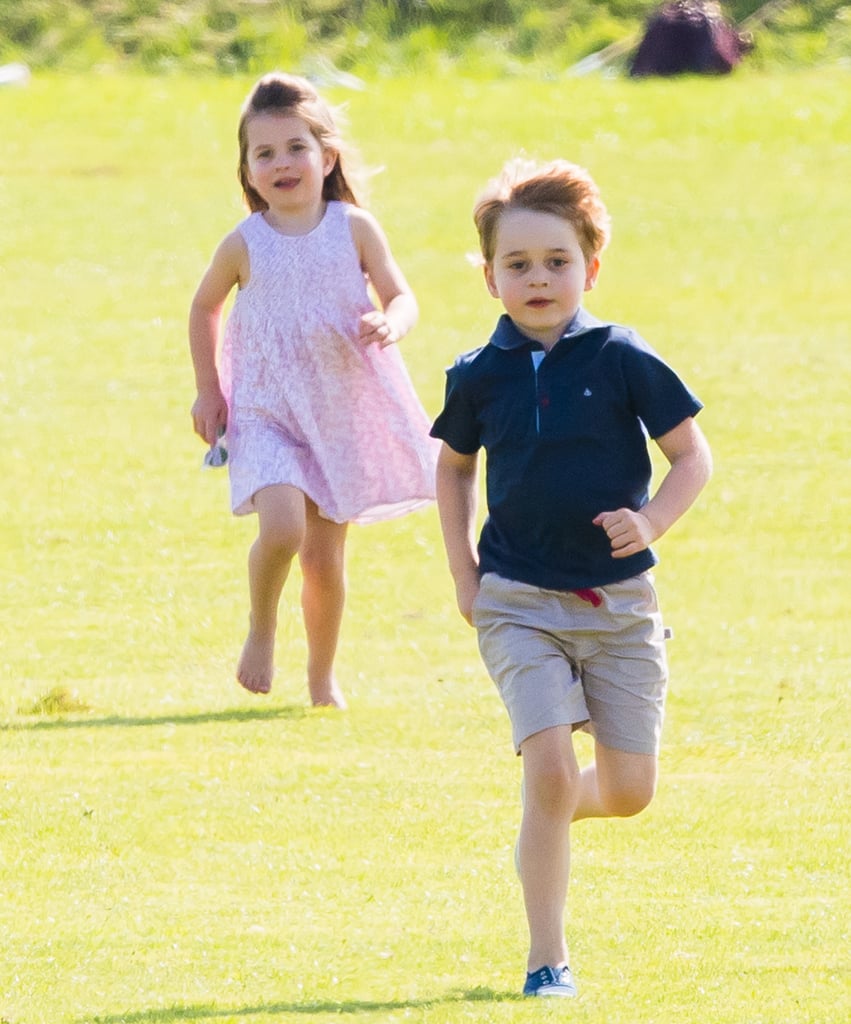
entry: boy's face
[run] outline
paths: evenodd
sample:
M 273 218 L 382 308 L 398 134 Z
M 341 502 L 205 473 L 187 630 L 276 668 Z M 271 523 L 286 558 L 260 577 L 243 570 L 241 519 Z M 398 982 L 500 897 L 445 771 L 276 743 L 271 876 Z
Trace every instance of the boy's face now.
M 599 259 L 595 256 L 587 264 L 575 230 L 568 221 L 554 214 L 525 209 L 508 209 L 501 215 L 498 226 L 493 260 L 485 266 L 485 278 L 490 293 L 501 300 L 507 313 L 522 332 L 548 349 L 557 342 L 580 305 L 583 293 L 593 287 L 599 270 Z

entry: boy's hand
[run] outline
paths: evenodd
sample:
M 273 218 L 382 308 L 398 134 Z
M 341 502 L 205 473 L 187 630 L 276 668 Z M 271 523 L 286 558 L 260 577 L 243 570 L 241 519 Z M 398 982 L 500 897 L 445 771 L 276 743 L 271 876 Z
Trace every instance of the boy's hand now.
M 382 348 L 399 341 L 399 333 L 382 310 L 373 310 L 361 316 L 359 326 L 359 340 L 364 345 L 377 344 Z
M 226 427 L 227 423 L 227 406 L 220 389 L 216 387 L 199 392 L 191 411 L 195 432 L 209 445 L 213 445 Z
M 472 608 L 479 590 L 480 582 L 478 572 L 472 575 L 467 575 L 455 581 L 457 605 L 461 614 L 468 624 L 472 626 Z
M 625 558 L 645 550 L 657 537 L 650 521 L 644 514 L 624 508 L 613 511 L 602 512 L 594 518 L 593 523 L 605 531 L 611 543 L 613 558 Z

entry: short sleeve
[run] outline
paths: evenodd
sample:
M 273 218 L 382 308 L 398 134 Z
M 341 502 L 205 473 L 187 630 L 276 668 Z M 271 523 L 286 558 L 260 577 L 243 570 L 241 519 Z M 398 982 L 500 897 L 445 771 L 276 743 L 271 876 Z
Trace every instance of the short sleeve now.
M 702 403 L 673 370 L 656 352 L 640 339 L 635 339 L 635 344 L 625 347 L 623 365 L 628 390 L 633 409 L 651 437 L 655 439 L 667 433 L 688 418 L 696 415 L 703 407 Z
M 444 406 L 431 428 L 430 435 L 443 441 L 459 454 L 473 454 L 481 448 L 480 425 L 471 402 L 465 391 L 463 366 L 457 363 L 447 370 Z

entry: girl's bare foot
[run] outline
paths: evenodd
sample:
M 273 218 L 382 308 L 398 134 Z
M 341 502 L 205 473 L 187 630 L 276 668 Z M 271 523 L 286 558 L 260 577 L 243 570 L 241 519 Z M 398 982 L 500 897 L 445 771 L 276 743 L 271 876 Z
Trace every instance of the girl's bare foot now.
M 266 694 L 270 692 L 274 668 L 274 634 L 270 637 L 256 635 L 250 631 L 244 645 L 238 665 L 236 674 L 238 682 L 249 692 L 257 694 Z
M 312 706 L 334 707 L 343 710 L 347 708 L 347 703 L 334 678 L 330 680 L 319 683 L 308 682 Z

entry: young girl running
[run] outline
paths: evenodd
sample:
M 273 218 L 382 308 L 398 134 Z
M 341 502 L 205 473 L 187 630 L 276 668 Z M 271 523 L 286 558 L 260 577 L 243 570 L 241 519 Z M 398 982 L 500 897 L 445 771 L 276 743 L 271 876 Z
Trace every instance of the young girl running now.
M 359 206 L 342 164 L 341 141 L 331 113 L 309 81 L 277 72 L 261 78 L 247 98 L 238 124 L 239 178 L 250 213 L 219 245 L 193 299 L 188 330 L 197 388 L 192 414 L 195 431 L 212 446 L 225 429 L 233 513 L 258 513 L 259 531 L 249 555 L 250 626 L 237 668 L 237 681 L 253 694 L 270 692 L 279 597 L 296 554 L 303 574 L 302 605 L 308 648 L 307 678 L 312 704 L 346 706 L 333 671 L 345 598 L 344 548 L 348 522 L 373 522 L 401 515 L 433 499 L 437 444 L 428 436 L 430 423 L 416 395 L 395 343 L 405 336 L 417 320 L 417 303 L 376 220 Z M 223 306 L 235 285 L 238 289 L 218 353 Z

